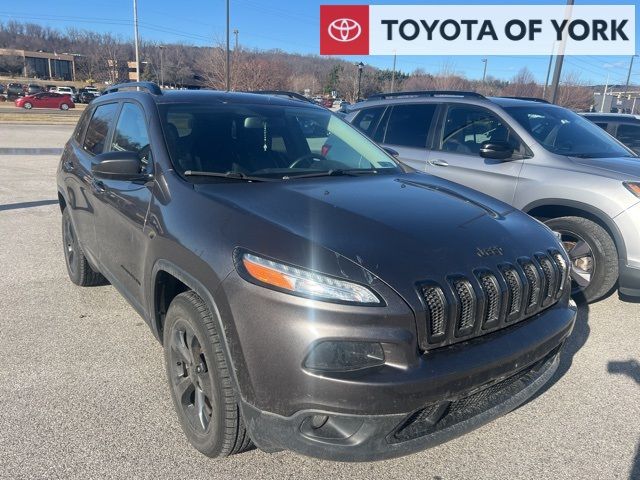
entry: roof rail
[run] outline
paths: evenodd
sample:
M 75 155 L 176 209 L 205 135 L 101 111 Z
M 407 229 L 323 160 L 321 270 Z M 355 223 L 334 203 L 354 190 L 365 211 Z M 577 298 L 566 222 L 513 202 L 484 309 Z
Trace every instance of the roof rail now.
M 249 91 L 246 93 L 269 95 L 286 97 L 292 99 L 313 103 L 312 100 L 298 93 L 289 91 L 271 90 L 257 90 L 255 91 Z
M 476 92 L 462 91 L 436 90 L 431 91 L 411 91 L 403 92 L 385 93 L 375 94 L 368 97 L 366 101 L 373 100 L 378 100 L 392 98 L 407 97 L 411 98 L 416 97 L 438 97 L 442 96 L 451 97 L 462 97 L 485 98 L 484 96 Z
M 162 90 L 156 83 L 152 82 L 142 81 L 144 82 L 129 82 L 117 84 L 110 87 L 105 90 L 103 94 L 113 93 L 119 91 L 123 89 L 129 89 L 134 88 L 139 89 L 143 89 L 154 95 L 162 95 Z
M 523 100 L 536 102 L 541 103 L 550 104 L 550 102 L 544 99 L 539 98 L 535 97 L 514 96 L 502 96 L 497 98 Z

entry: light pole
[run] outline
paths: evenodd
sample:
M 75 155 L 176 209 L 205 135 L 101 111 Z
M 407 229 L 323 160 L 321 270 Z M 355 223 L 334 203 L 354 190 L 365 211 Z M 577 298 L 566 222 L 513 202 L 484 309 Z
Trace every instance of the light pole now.
M 163 54 L 164 46 L 160 45 L 159 47 L 160 51 L 160 80 L 161 88 L 164 88 L 164 80 L 163 61 Z
M 566 43 L 565 37 L 563 38 L 559 49 L 559 54 L 556 58 L 552 83 L 551 103 L 556 103 L 559 91 L 559 86 L 561 75 L 562 68 L 564 60 L 564 54 Z M 572 7 L 574 4 L 574 0 L 567 0 L 567 8 L 565 12 L 565 18 L 569 19 L 571 15 Z
M 226 0 L 226 90 L 230 92 L 230 74 L 231 76 L 230 67 L 231 69 L 230 60 L 230 0 Z
M 134 25 L 134 33 L 135 53 L 136 75 L 138 83 L 141 79 L 140 74 L 139 45 L 138 23 L 137 4 L 137 0 L 133 0 Z
M 482 83 L 485 84 L 486 80 L 487 69 L 488 63 L 488 58 L 483 58 L 482 61 L 484 64 L 484 68 L 483 72 Z
M 627 79 L 626 78 L 625 94 L 628 92 L 630 81 L 634 60 L 634 58 L 638 55 L 635 55 L 631 56 L 631 59 L 628 72 Z
M 391 93 L 394 93 L 395 86 L 396 68 L 396 60 L 397 54 L 394 50 L 393 67 L 391 83 Z
M 361 80 L 364 63 L 360 62 L 354 65 L 356 65 L 358 69 L 358 80 L 357 91 L 356 102 L 360 102 L 361 86 Z
M 234 50 L 235 52 L 238 48 L 239 44 L 239 38 L 238 40 L 239 34 L 239 30 L 234 28 L 233 33 L 235 37 L 235 43 Z

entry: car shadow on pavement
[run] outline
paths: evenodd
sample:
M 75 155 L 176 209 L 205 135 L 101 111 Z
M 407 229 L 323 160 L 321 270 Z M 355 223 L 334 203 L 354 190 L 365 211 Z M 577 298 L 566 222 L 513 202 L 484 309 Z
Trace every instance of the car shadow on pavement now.
M 30 208 L 50 205 L 57 204 L 59 200 L 39 200 L 41 201 L 22 202 L 10 204 L 6 204 L 0 205 L 0 211 L 6 211 L 10 210 Z
M 610 361 L 607 366 L 607 370 L 610 374 L 627 376 L 636 382 L 637 385 L 640 386 L 640 362 L 635 359 L 624 361 Z M 640 442 L 639 440 L 636 450 L 630 474 L 629 480 L 636 480 L 640 479 Z
M 590 334 L 591 330 L 588 323 L 589 311 L 590 311 L 588 303 L 582 299 L 578 298 L 574 298 L 578 308 L 576 322 L 572 333 L 566 341 L 561 351 L 559 365 L 557 370 L 551 379 L 535 394 L 522 405 L 523 406 L 533 401 L 550 389 L 556 382 L 566 374 L 571 367 L 575 355 L 585 344 Z

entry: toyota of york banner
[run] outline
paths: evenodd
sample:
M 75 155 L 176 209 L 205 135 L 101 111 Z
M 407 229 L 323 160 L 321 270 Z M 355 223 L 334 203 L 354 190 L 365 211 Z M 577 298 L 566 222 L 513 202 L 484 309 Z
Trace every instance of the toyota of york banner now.
M 580 5 L 571 7 L 562 5 L 321 5 L 320 10 L 320 54 L 328 55 L 548 55 L 558 51 L 559 45 L 563 45 L 567 55 L 635 55 L 635 5 Z

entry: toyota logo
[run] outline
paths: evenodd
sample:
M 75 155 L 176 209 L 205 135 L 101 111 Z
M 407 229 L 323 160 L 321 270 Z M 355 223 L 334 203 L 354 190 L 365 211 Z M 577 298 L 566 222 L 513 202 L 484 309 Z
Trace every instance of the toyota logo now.
M 350 42 L 355 40 L 360 36 L 362 29 L 359 23 L 352 19 L 346 18 L 340 18 L 331 22 L 328 28 L 328 33 L 331 38 L 339 42 Z

